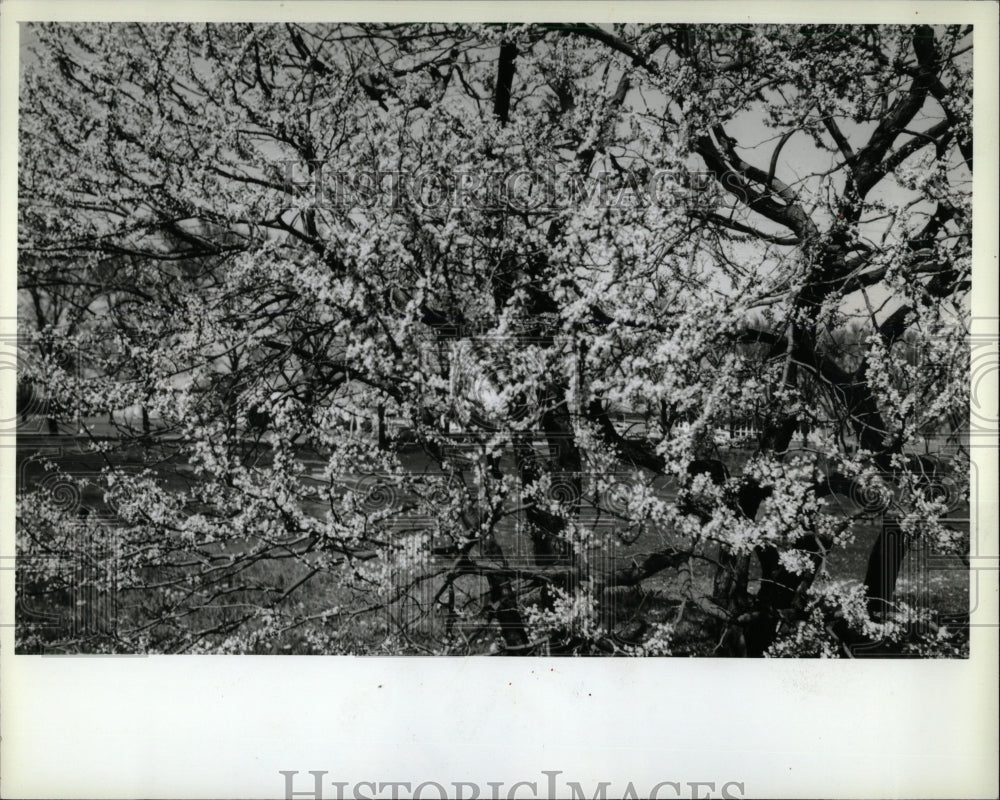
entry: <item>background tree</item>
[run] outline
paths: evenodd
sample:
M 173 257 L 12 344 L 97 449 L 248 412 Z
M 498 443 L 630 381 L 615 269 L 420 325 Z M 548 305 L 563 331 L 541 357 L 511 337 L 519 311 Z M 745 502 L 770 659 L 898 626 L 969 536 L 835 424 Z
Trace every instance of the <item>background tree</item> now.
M 966 494 L 960 458 L 950 464 L 955 493 L 930 492 L 921 436 L 967 408 L 971 220 L 971 28 L 825 26 L 113 25 L 32 25 L 35 52 L 22 81 L 22 264 L 74 265 L 79 287 L 93 284 L 103 257 L 128 259 L 75 328 L 44 325 L 48 338 L 87 353 L 92 368 L 74 376 L 50 363 L 38 376 L 51 396 L 88 419 L 138 402 L 156 422 L 142 432 L 144 468 L 129 430 L 92 444 L 102 463 L 74 485 L 100 508 L 114 506 L 115 525 L 77 519 L 41 485 L 22 484 L 19 531 L 26 551 L 57 550 L 80 533 L 115 538 L 118 627 L 75 639 L 25 629 L 21 646 L 129 650 L 851 655 L 866 648 L 953 653 L 954 637 L 919 638 L 906 624 L 924 613 L 894 599 L 896 577 L 909 546 L 961 549 L 961 535 L 940 521 Z M 760 418 L 759 436 L 747 452 L 721 448 L 714 432 L 743 417 Z M 615 428 L 614 409 L 661 411 L 640 437 Z M 378 448 L 358 417 L 374 423 L 378 408 L 398 427 Z M 858 575 L 831 575 L 831 558 L 865 549 Z M 886 524 L 871 537 L 871 496 Z M 41 567 L 31 586 L 54 579 Z

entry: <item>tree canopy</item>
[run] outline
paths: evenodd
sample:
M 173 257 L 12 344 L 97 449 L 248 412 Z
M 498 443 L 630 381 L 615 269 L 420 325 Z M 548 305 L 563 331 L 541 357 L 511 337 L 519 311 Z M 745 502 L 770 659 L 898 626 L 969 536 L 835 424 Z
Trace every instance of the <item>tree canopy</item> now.
M 956 654 L 962 639 L 934 613 L 894 591 L 906 553 L 921 548 L 964 556 L 964 536 L 948 519 L 967 500 L 968 460 L 962 437 L 968 415 L 972 148 L 971 27 L 808 25 L 223 25 L 217 24 L 31 24 L 21 86 L 19 283 L 25 380 L 45 395 L 53 429 L 75 434 L 77 456 L 27 455 L 18 504 L 22 589 L 39 607 L 65 586 L 46 554 L 83 551 L 99 584 L 118 599 L 112 625 L 19 627 L 20 647 L 130 652 L 232 652 L 785 655 Z M 927 456 L 928 436 L 942 443 L 948 458 Z

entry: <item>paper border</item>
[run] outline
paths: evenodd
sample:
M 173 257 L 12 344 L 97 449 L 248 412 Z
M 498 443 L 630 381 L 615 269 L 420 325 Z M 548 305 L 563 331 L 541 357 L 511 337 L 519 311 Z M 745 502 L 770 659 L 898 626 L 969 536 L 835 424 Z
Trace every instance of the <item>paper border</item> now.
M 13 656 L 13 582 L 4 570 L 0 590 L 0 793 L 7 797 L 283 797 L 282 770 L 298 770 L 296 790 L 312 788 L 307 770 L 328 770 L 327 781 L 471 781 L 504 781 L 503 797 L 515 781 L 546 782 L 541 770 L 562 770 L 559 781 L 578 780 L 590 797 L 599 781 L 610 781 L 609 798 L 632 782 L 641 797 L 660 781 L 676 781 L 684 797 L 692 796 L 688 782 L 710 782 L 742 782 L 744 797 L 995 797 L 997 781 L 997 573 L 981 570 L 969 661 L 795 661 L 425 658 L 222 657 L 72 658 Z M 694 3 L 491 3 L 149 2 L 145 3 L 7 2 L 0 7 L 0 124 L 0 333 L 11 330 L 16 309 L 17 22 L 32 19 L 95 20 L 390 20 L 794 22 L 946 23 L 975 23 L 975 260 L 973 310 L 985 335 L 997 334 L 997 6 L 976 2 Z M 14 451 L 0 446 L 0 554 L 6 567 L 13 552 Z M 978 495 L 981 549 L 997 554 L 997 494 Z M 997 451 L 992 447 L 974 451 L 982 488 L 997 485 Z M 13 373 L 0 375 L 3 403 L 14 402 Z M 660 796 L 679 796 L 667 785 Z

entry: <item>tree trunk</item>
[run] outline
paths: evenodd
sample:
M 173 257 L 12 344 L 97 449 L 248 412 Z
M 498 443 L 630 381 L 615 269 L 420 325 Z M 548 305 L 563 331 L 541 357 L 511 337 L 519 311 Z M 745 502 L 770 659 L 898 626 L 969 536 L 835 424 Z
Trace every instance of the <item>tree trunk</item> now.
M 909 549 L 909 539 L 894 520 L 884 520 L 880 533 L 870 553 L 864 584 L 868 593 L 868 611 L 874 618 L 884 619 L 891 607 L 897 580 L 904 559 Z
M 747 643 L 741 627 L 735 621 L 747 608 L 749 604 L 748 588 L 750 561 L 749 555 L 736 556 L 724 544 L 719 551 L 719 563 L 713 581 L 713 601 L 728 613 L 732 622 L 728 623 L 722 638 L 721 647 L 723 656 L 747 656 Z

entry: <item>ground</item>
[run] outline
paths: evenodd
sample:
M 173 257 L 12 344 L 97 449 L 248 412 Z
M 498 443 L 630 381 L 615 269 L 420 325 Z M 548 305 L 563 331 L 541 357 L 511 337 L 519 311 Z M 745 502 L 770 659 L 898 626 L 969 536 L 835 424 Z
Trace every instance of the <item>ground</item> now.
M 107 462 L 132 470 L 155 468 L 166 487 L 179 488 L 187 482 L 186 465 L 170 460 L 152 464 L 150 451 L 135 447 L 109 455 L 88 452 L 88 440 L 76 436 L 31 434 L 18 437 L 18 489 L 24 491 L 47 484 L 66 507 L 114 526 L 114 510 L 109 508 L 97 479 Z M 601 613 L 605 622 L 626 631 L 642 617 L 646 624 L 671 623 L 685 632 L 684 645 L 677 654 L 707 655 L 715 645 L 702 631 L 704 621 L 684 600 L 685 595 L 704 596 L 711 593 L 712 566 L 704 562 L 692 561 L 689 570 L 666 570 L 646 580 L 640 589 L 621 590 L 607 598 Z M 939 622 L 963 616 L 969 608 L 969 571 L 960 558 L 914 550 L 907 556 L 898 583 L 899 598 L 917 606 L 935 610 Z M 201 631 L 238 616 L 242 601 L 248 604 L 297 584 L 308 573 L 309 558 L 257 561 L 239 573 L 245 589 L 230 576 L 222 587 L 230 602 L 189 611 L 174 624 Z M 394 609 L 395 620 L 411 619 L 406 642 L 396 644 L 419 653 L 428 637 L 441 638 L 441 613 L 421 614 L 436 603 L 440 580 L 423 583 Z M 880 530 L 881 520 L 874 516 L 860 524 L 853 544 L 831 554 L 826 568 L 833 579 L 860 581 L 865 572 L 869 552 Z M 166 598 L 153 590 L 129 590 L 121 586 L 108 607 L 113 608 L 114 624 L 130 626 L 155 616 Z M 359 650 L 383 633 L 385 620 L 376 614 L 331 620 L 330 628 L 344 651 Z M 657 550 L 672 543 L 661 535 L 646 531 L 633 541 L 618 541 L 614 549 L 592 558 L 596 569 L 609 571 L 641 554 Z M 311 580 L 306 590 L 298 589 L 302 615 L 321 614 L 332 608 L 346 606 L 351 598 L 331 581 Z M 73 592 L 49 592 L 20 607 L 36 614 L 58 615 L 63 621 L 55 630 L 71 625 L 81 601 Z M 511 565 L 533 563 L 516 514 L 501 523 L 498 537 Z M 323 645 L 300 638 L 293 627 L 278 639 L 259 644 L 260 652 L 307 652 Z M 435 473 L 430 460 L 414 446 L 402 449 L 402 461 L 411 474 Z M 456 583 L 460 604 L 463 594 L 471 602 L 485 593 L 485 581 L 470 575 Z M 43 468 L 44 460 L 54 460 L 62 471 L 78 478 L 95 478 L 78 493 L 60 480 L 57 474 Z M 490 632 L 458 620 L 452 635 L 489 642 Z M 367 481 L 373 491 L 374 508 L 379 508 L 378 476 L 345 476 L 343 484 L 355 487 Z M 152 584 L 180 574 L 177 567 L 164 565 L 160 575 L 144 574 L 142 583 Z M 400 531 L 433 527 L 434 519 L 412 518 L 399 522 Z M 725 453 L 730 470 L 736 475 L 748 453 L 731 450 Z M 23 537 L 19 542 L 19 558 L 26 559 L 39 557 L 38 543 L 27 547 Z M 666 480 L 657 481 L 658 495 L 672 501 L 677 494 Z M 255 544 L 235 535 L 227 546 L 229 554 Z M 847 497 L 835 496 L 829 500 L 852 514 L 858 509 Z M 957 526 L 968 532 L 968 506 L 956 509 Z M 442 571 L 449 565 L 448 558 L 439 558 Z M 405 505 L 406 495 L 394 497 L 396 502 Z M 21 593 L 32 588 L 21 581 Z M 751 575 L 751 591 L 755 591 L 755 576 Z M 253 591 L 253 587 L 269 587 L 267 591 Z M 164 633 L 177 630 L 168 623 Z

